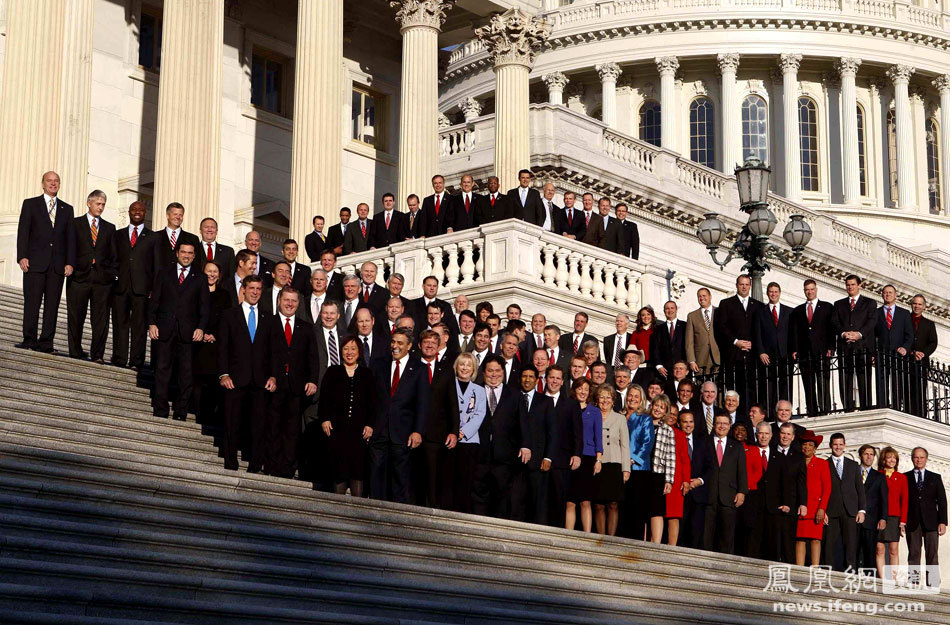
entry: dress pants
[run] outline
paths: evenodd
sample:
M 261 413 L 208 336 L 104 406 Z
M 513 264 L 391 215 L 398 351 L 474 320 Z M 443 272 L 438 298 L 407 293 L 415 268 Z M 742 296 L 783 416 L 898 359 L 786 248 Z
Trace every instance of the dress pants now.
M 879 534 L 878 530 L 874 528 L 870 529 L 861 526 L 858 530 L 857 566 L 861 569 L 872 569 L 876 577 L 876 551 L 877 539 Z
M 371 471 L 371 497 L 380 500 L 390 500 L 400 503 L 409 503 L 410 491 L 410 449 L 404 442 L 392 442 L 388 436 L 384 438 L 374 436 L 370 443 Z
M 147 297 L 128 292 L 121 294 L 112 294 L 113 351 L 111 361 L 115 365 L 122 366 L 131 365 L 139 368 L 144 367 L 147 330 L 146 325 L 146 309 L 148 301 Z
M 111 286 L 68 279 L 66 288 L 67 308 L 67 325 L 69 356 L 80 357 L 82 353 L 82 338 L 87 312 L 90 309 L 92 334 L 89 358 L 95 360 L 103 358 L 108 334 L 108 303 Z
M 530 469 L 522 465 L 521 471 L 514 479 L 511 490 L 511 518 L 514 520 L 531 522 L 543 525 L 547 523 L 547 501 L 548 473 L 537 469 Z
M 841 396 L 846 410 L 850 411 L 856 409 L 853 385 L 855 377 L 857 378 L 858 394 L 858 399 L 861 408 L 865 409 L 870 406 L 869 395 L 871 384 L 870 355 L 856 350 L 848 350 L 840 353 L 841 370 L 839 375 Z
M 827 413 L 831 409 L 830 384 L 830 363 L 828 359 L 816 356 L 800 355 L 799 360 L 799 365 L 802 376 L 806 404 L 807 414 L 811 416 Z
M 174 359 L 178 367 L 178 394 L 173 405 L 173 413 L 176 418 L 184 419 L 187 413 L 193 382 L 192 366 L 193 344 L 190 340 L 185 343 L 175 332 L 170 339 L 164 341 L 158 340 L 152 342 L 153 356 L 155 360 L 155 386 L 153 394 L 153 412 L 156 416 L 167 417 L 169 410 L 169 387 L 172 371 L 172 360 Z
M 736 531 L 736 538 L 737 554 L 753 558 L 760 558 L 765 511 L 764 493 L 756 489 L 748 491 L 744 504 L 737 511 L 738 521 Z
M 474 471 L 472 493 L 472 511 L 476 514 L 498 518 L 511 518 L 511 488 L 514 465 L 503 463 L 484 462 L 476 464 Z
M 41 351 L 52 351 L 57 322 L 60 301 L 62 294 L 64 276 L 51 271 L 40 272 L 31 270 L 23 274 L 24 307 L 23 324 L 23 341 L 27 347 L 37 349 Z M 38 338 L 39 326 L 39 313 L 41 305 L 43 306 L 43 316 L 42 333 Z
M 795 559 L 797 524 L 797 510 L 793 510 L 786 514 L 780 512 L 774 513 L 768 512 L 766 516 L 765 534 L 766 538 L 763 548 L 765 557 L 776 562 L 783 562 L 789 564 L 795 564 Z
M 250 385 L 243 387 L 236 387 L 231 390 L 225 390 L 225 426 L 222 441 L 222 450 L 226 469 L 237 470 L 241 422 L 246 419 L 250 422 L 251 446 L 248 462 L 248 472 L 260 472 L 265 464 L 266 456 L 268 406 L 269 392 L 264 389 Z
M 557 468 L 551 467 L 549 476 L 548 519 L 549 524 L 556 527 L 564 527 L 565 521 L 566 504 L 570 485 L 572 471 L 569 467 L 565 468 Z
M 828 524 L 823 531 L 823 564 L 831 566 L 835 571 L 844 571 L 849 568 L 853 571 L 857 571 L 857 553 L 858 527 L 855 517 L 844 515 L 840 516 L 828 517 Z M 838 557 L 839 545 L 842 553 L 842 557 Z
M 736 515 L 736 508 L 716 503 L 706 505 L 704 524 L 703 548 L 708 551 L 715 551 L 726 554 L 734 554 Z
M 920 566 L 921 558 L 921 546 L 925 551 L 925 565 L 935 567 L 939 564 L 938 559 L 939 535 L 937 531 L 925 531 L 919 523 L 916 529 L 906 534 L 906 539 L 908 550 L 908 556 L 907 560 L 908 566 Z M 931 575 L 926 581 L 928 586 L 940 587 L 939 569 L 936 569 L 936 579 Z
M 419 468 L 418 472 L 425 479 L 421 482 L 417 479 L 414 485 L 417 504 L 435 508 L 449 510 L 453 509 L 452 500 L 452 492 L 458 445 L 452 450 L 447 449 L 443 443 L 424 441 L 422 445 L 422 456 L 416 459 L 424 461 L 415 463 Z
M 264 448 L 264 471 L 270 475 L 280 477 L 293 478 L 297 468 L 297 448 L 301 431 L 302 413 L 308 399 L 306 395 L 286 390 L 287 384 L 285 383 L 282 390 L 275 391 L 272 395 L 266 423 L 266 432 L 262 440 L 257 437 L 254 428 L 254 419 L 251 420 L 251 460 L 256 463 L 258 458 L 256 448 Z

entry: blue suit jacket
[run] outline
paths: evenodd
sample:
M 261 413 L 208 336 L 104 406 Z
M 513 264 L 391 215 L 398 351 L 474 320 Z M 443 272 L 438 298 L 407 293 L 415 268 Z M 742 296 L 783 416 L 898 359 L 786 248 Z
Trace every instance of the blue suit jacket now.
M 425 433 L 429 404 L 430 391 L 427 370 L 419 359 L 410 356 L 404 369 L 400 373 L 399 383 L 394 394 L 391 394 L 392 377 L 391 372 L 392 358 L 377 362 L 374 367 L 375 378 L 377 384 L 376 425 L 374 437 L 378 436 L 397 444 L 406 445 L 412 432 Z

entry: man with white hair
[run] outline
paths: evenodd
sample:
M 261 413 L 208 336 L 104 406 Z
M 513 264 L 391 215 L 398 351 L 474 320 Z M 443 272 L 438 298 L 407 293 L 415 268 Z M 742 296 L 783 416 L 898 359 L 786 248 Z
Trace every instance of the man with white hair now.
M 734 426 L 737 423 L 745 425 L 750 442 L 754 434 L 752 423 L 748 416 L 744 411 L 740 411 L 741 398 L 738 392 L 734 390 L 727 390 L 724 394 L 724 407 L 725 411 L 730 417 L 731 422 Z
M 711 381 L 707 381 L 702 384 L 701 391 L 701 395 L 700 414 L 696 416 L 696 434 L 701 438 L 712 434 L 714 427 L 715 417 L 718 415 L 726 414 L 724 410 L 716 405 L 718 394 L 718 390 L 715 383 Z

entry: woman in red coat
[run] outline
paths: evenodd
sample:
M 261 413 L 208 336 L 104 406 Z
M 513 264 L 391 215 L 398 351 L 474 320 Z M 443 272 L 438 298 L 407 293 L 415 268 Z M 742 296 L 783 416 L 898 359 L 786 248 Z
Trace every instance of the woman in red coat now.
M 897 469 L 899 464 L 899 453 L 889 445 L 881 451 L 878 462 L 878 470 L 885 476 L 888 492 L 888 514 L 885 529 L 879 531 L 877 546 L 876 561 L 879 578 L 884 579 L 884 566 L 888 562 L 892 567 L 893 574 L 896 579 L 899 556 L 899 548 L 900 538 L 905 532 L 905 527 L 907 520 L 909 495 L 907 477 Z M 885 545 L 889 561 L 885 563 Z
M 815 457 L 815 453 L 823 438 L 808 429 L 800 438 L 802 444 L 802 451 L 805 457 L 807 493 L 806 514 L 797 521 L 796 564 L 804 567 L 806 558 L 806 540 L 810 553 L 811 565 L 817 567 L 820 563 L 821 541 L 823 531 L 825 511 L 831 492 L 831 478 L 829 464 Z
M 643 362 L 648 362 L 650 356 L 649 352 L 650 340 L 655 325 L 656 317 L 652 306 L 648 305 L 640 309 L 637 318 L 635 329 L 632 333 L 629 345 L 635 346 L 643 352 Z
M 667 423 L 673 430 L 675 437 L 675 453 L 676 461 L 675 466 L 673 488 L 666 496 L 666 512 L 668 545 L 677 545 L 680 526 L 680 521 L 683 517 L 684 503 L 683 485 L 688 484 L 691 478 L 691 467 L 686 434 L 678 426 L 678 412 L 675 405 L 671 405 L 667 417 Z

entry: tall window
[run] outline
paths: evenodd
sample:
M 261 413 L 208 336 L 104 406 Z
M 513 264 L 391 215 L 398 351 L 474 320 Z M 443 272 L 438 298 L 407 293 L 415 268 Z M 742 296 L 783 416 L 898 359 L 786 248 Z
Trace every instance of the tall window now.
M 648 101 L 641 104 L 639 115 L 639 138 L 657 147 L 661 146 L 661 111 L 660 104 L 655 101 Z
M 382 131 L 384 104 L 384 97 L 363 87 L 354 86 L 352 93 L 351 120 L 351 138 L 379 149 L 385 149 L 383 142 L 385 135 Z
M 142 10 L 140 21 L 138 64 L 146 70 L 158 71 L 160 67 L 162 32 L 162 19 L 160 13 L 150 8 Z
M 255 51 L 252 56 L 251 71 L 251 102 L 254 106 L 273 113 L 280 114 L 286 113 L 286 107 L 284 103 L 283 80 L 285 64 L 284 60 L 279 58 L 275 55 L 261 51 Z
M 864 110 L 859 104 L 856 111 L 857 119 L 858 164 L 859 172 L 859 194 L 862 196 L 868 196 L 867 181 L 866 137 L 865 132 Z
M 748 95 L 742 103 L 742 133 L 743 159 L 753 156 L 764 163 L 768 161 L 767 118 L 767 105 L 762 97 L 755 95 Z
M 799 115 L 798 113 L 800 142 L 801 178 L 801 187 L 803 191 L 819 191 L 818 144 L 818 129 L 817 106 L 811 98 L 800 97 L 798 101 Z
M 897 147 L 896 128 L 896 118 L 894 110 L 889 110 L 886 117 L 887 140 L 888 154 L 888 166 L 890 195 L 892 204 L 896 206 L 899 204 L 898 189 Z
M 690 156 L 691 160 L 711 168 L 715 167 L 714 112 L 713 103 L 706 97 L 695 98 L 691 103 L 689 111 L 690 131 Z
M 927 165 L 929 208 L 931 214 L 941 214 L 940 179 L 941 174 L 940 169 L 939 156 L 939 133 L 936 121 L 932 117 L 926 121 L 926 137 Z

